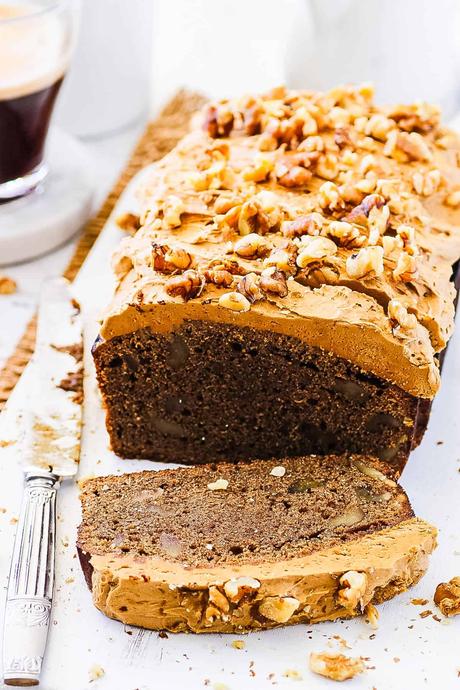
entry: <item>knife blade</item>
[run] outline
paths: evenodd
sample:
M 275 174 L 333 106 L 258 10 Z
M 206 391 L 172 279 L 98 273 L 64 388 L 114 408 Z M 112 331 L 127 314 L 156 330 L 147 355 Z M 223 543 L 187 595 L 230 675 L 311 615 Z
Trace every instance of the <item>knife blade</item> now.
M 39 684 L 49 625 L 53 595 L 56 522 L 56 496 L 60 480 L 72 477 L 78 469 L 82 415 L 83 381 L 82 360 L 82 327 L 79 307 L 71 295 L 67 281 L 60 278 L 45 281 L 40 294 L 35 352 L 29 365 L 27 399 L 21 402 L 20 431 L 16 447 L 19 461 L 25 472 L 24 492 L 11 563 L 4 622 L 3 653 L 4 684 L 12 686 L 31 686 Z

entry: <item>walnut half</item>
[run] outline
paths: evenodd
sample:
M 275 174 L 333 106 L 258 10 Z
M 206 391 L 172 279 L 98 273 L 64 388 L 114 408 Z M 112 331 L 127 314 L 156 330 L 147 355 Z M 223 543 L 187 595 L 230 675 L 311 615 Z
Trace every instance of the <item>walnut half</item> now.
M 441 583 L 437 586 L 434 597 L 434 602 L 445 616 L 452 616 L 460 614 L 460 577 L 456 576 L 446 583 Z

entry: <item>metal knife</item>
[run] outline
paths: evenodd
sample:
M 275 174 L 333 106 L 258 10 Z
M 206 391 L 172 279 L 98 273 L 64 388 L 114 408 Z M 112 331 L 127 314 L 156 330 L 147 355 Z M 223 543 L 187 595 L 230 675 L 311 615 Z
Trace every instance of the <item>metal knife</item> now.
M 12 686 L 31 686 L 39 684 L 50 619 L 53 592 L 56 524 L 56 495 L 60 480 L 74 476 L 78 468 L 82 414 L 82 356 L 83 352 L 81 319 L 79 306 L 72 298 L 67 281 L 60 278 L 45 281 L 40 295 L 35 353 L 28 367 L 27 399 L 21 403 L 20 432 L 16 446 L 18 459 L 25 471 L 25 486 L 11 563 L 4 623 L 3 656 L 4 684 Z

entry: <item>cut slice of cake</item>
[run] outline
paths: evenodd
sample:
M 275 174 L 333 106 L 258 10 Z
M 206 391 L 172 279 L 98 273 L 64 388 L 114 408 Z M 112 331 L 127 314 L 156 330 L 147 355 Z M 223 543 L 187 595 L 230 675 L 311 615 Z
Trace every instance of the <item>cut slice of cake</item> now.
M 418 581 L 426 570 L 428 557 L 436 545 L 436 528 L 414 516 L 407 495 L 392 478 L 391 470 L 378 460 L 353 455 L 347 456 L 306 457 L 235 464 L 219 464 L 87 479 L 81 486 L 83 517 L 79 530 L 78 547 L 81 563 L 96 606 L 105 614 L 124 623 L 177 632 L 235 632 L 274 627 L 282 624 L 309 623 L 359 615 L 367 604 L 386 600 Z

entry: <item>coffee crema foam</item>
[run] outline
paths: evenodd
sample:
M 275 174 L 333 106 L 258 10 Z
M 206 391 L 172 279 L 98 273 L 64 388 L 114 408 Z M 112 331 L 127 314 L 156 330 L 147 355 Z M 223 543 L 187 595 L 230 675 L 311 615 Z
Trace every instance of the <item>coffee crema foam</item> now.
M 55 13 L 33 14 L 41 11 L 44 6 L 31 2 L 13 4 L 0 2 L 0 101 L 16 98 L 34 93 L 51 85 L 63 76 L 67 67 L 70 43 L 65 24 Z

